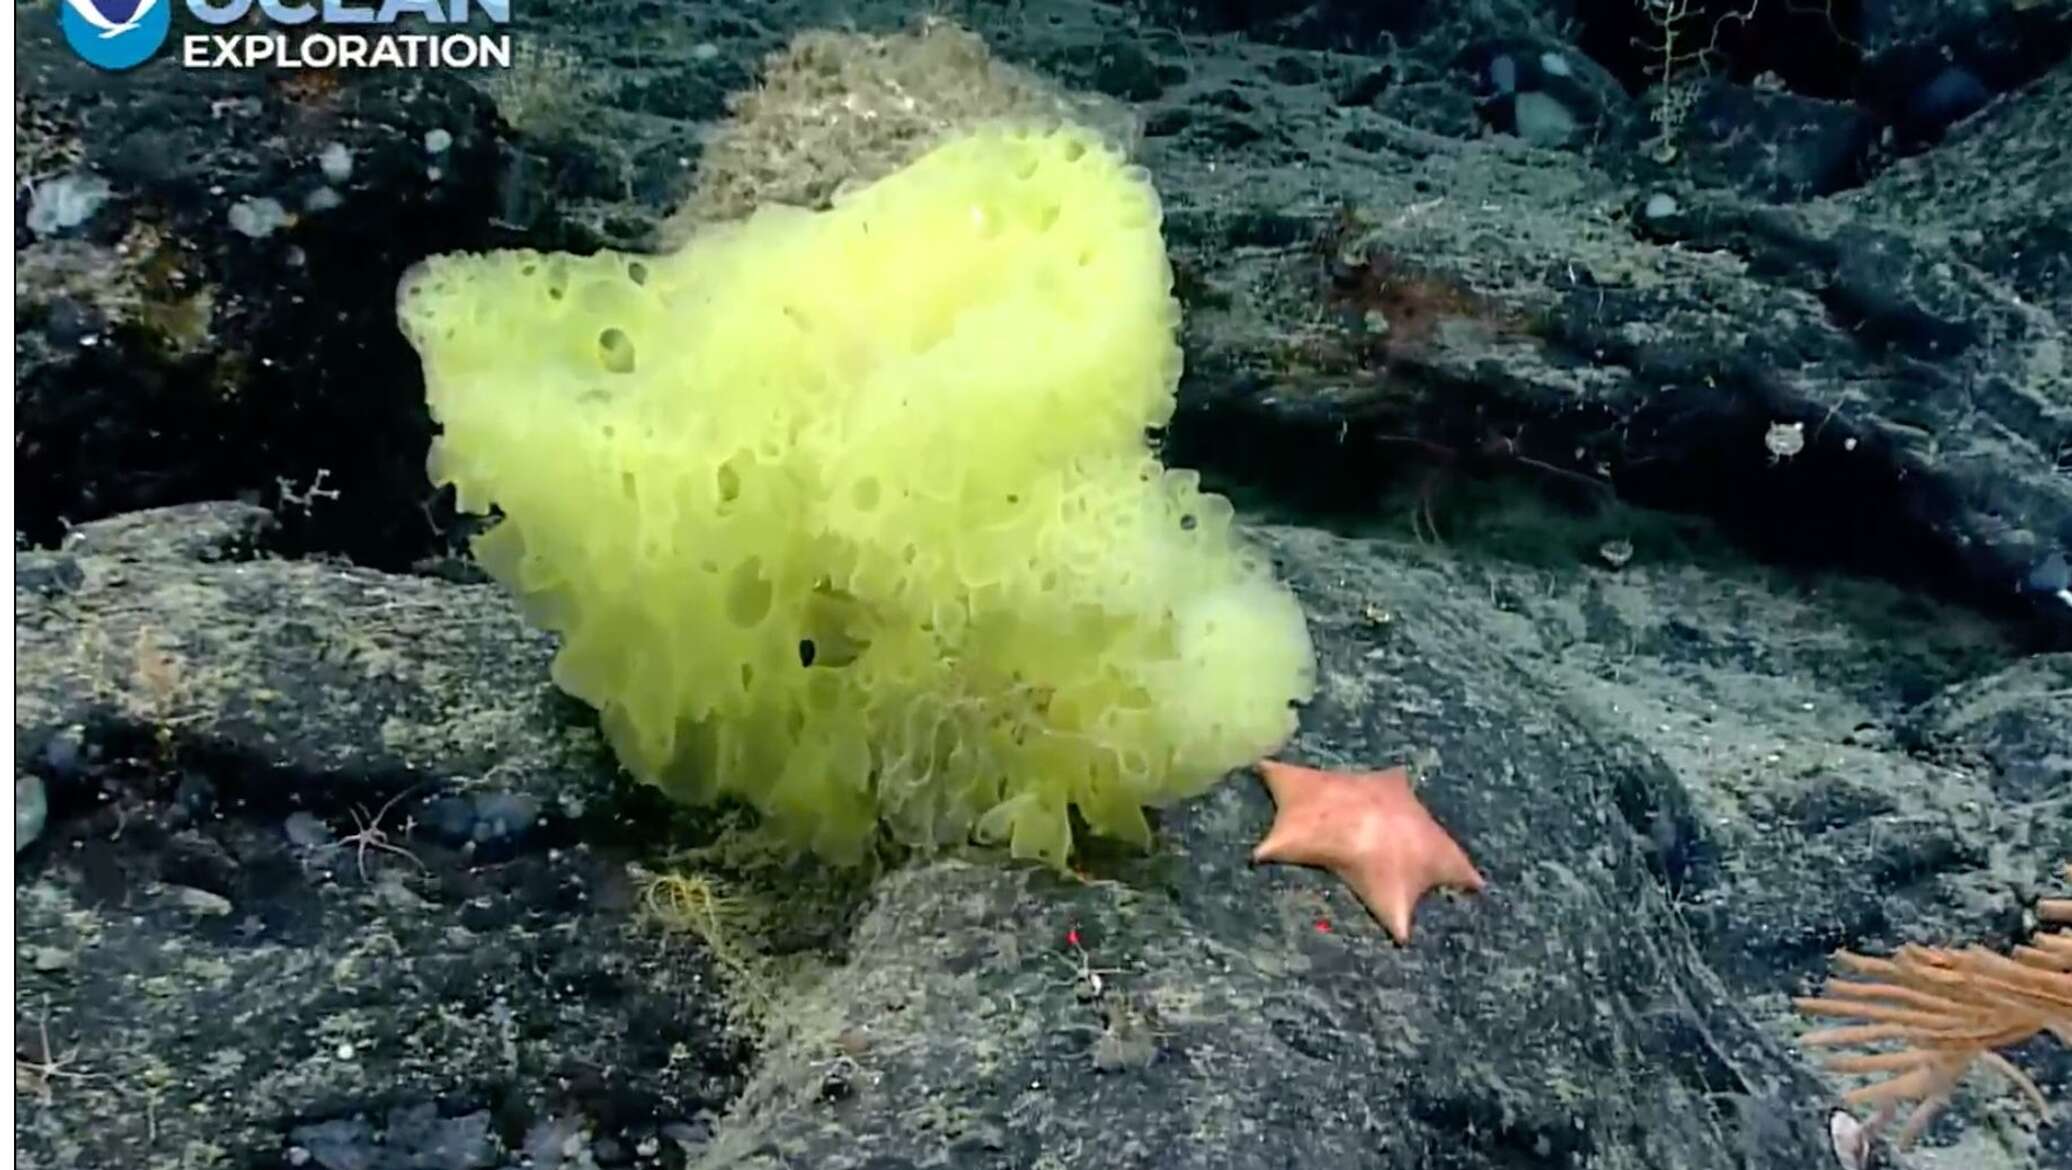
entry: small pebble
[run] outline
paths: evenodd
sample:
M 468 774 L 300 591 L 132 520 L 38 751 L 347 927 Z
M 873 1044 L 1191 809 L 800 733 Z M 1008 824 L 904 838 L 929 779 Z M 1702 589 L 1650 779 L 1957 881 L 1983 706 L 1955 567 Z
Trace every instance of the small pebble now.
M 2062 552 L 2054 552 L 2035 565 L 2028 577 L 2027 584 L 2034 591 L 2044 593 L 2055 593 L 2072 587 L 2072 565 Z
M 1518 94 L 1513 103 L 1513 120 L 1517 135 L 1533 144 L 1546 147 L 1560 146 L 1570 141 L 1579 129 L 1577 117 L 1561 101 L 1549 94 L 1537 90 Z
M 20 775 L 15 782 L 15 830 L 17 854 L 40 837 L 44 830 L 48 813 L 47 798 L 43 781 L 34 775 Z
M 34 186 L 25 222 L 29 229 L 40 236 L 62 233 L 85 223 L 113 194 L 107 181 L 93 174 L 66 174 L 45 181 Z
M 228 915 L 233 908 L 230 900 L 212 892 L 190 887 L 174 887 L 175 899 L 183 908 L 206 917 L 220 917 Z
M 478 794 L 475 799 L 473 836 L 476 841 L 488 841 L 519 834 L 530 828 L 539 818 L 540 806 L 537 800 L 523 794 L 490 792 Z
M 1518 76 L 1518 66 L 1516 60 L 1507 54 L 1496 56 L 1490 63 L 1488 71 L 1491 84 L 1499 94 L 1510 94 L 1516 91 Z
M 279 202 L 271 198 L 246 198 L 231 206 L 228 213 L 229 223 L 232 229 L 251 238 L 260 239 L 270 235 L 288 222 L 288 214 Z
M 316 848 L 332 843 L 333 834 L 321 819 L 306 811 L 289 814 L 283 823 L 284 830 L 291 843 L 302 848 Z
M 55 947 L 39 946 L 31 949 L 31 965 L 36 971 L 47 973 L 70 969 L 76 963 L 76 957 L 70 952 Z
M 326 146 L 319 155 L 318 161 L 321 172 L 333 183 L 342 183 L 349 179 L 353 171 L 353 160 L 351 152 L 343 143 L 334 141 Z
M 1805 446 L 1804 424 L 1800 422 L 1787 422 L 1778 421 L 1771 424 L 1764 437 L 1764 446 L 1771 454 L 1773 461 L 1794 457 L 1802 452 Z
M 57 732 L 45 743 L 43 751 L 44 764 L 55 778 L 66 778 L 72 775 L 79 769 L 84 745 L 84 731 L 79 725 L 71 725 Z

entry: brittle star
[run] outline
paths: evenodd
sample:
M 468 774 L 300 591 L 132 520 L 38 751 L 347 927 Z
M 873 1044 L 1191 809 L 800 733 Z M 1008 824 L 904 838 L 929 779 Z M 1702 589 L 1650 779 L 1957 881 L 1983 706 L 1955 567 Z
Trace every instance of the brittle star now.
M 48 1005 L 38 1020 L 37 1028 L 40 1051 L 36 1060 L 25 1059 L 18 1054 L 15 1061 L 17 1089 L 30 1088 L 36 1093 L 39 1102 L 47 1106 L 53 1102 L 52 1082 L 61 1077 L 84 1081 L 98 1078 L 101 1074 L 70 1069 L 83 1046 L 77 1043 L 60 1055 L 53 1052 L 48 1029 Z
M 371 848 L 404 857 L 422 870 L 426 868 L 423 862 L 407 849 L 390 843 L 387 832 L 379 827 L 382 821 L 397 802 L 421 785 L 413 785 L 398 792 L 387 801 L 369 819 L 363 806 L 356 805 L 350 810 L 357 827 L 355 832 L 322 847 L 328 849 L 337 849 L 356 844 L 356 868 L 363 882 L 370 880 L 365 866 L 367 849 Z M 406 818 L 403 831 L 406 836 L 414 825 L 414 818 Z

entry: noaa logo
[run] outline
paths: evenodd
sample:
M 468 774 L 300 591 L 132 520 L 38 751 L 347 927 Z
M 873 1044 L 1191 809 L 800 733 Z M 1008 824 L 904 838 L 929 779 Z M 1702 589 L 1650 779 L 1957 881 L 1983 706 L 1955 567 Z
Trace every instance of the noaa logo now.
M 106 70 L 127 70 L 143 63 L 158 51 L 169 36 L 172 0 L 61 0 L 60 27 L 71 48 L 88 63 Z

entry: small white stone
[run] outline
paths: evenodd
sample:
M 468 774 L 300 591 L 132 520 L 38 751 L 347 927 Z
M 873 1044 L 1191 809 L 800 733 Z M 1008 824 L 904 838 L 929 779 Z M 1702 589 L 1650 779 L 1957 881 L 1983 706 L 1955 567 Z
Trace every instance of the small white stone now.
M 1805 445 L 1804 426 L 1803 422 L 1773 422 L 1766 433 L 1763 443 L 1774 461 L 1792 457 L 1803 451 Z
M 227 214 L 231 229 L 254 239 L 265 238 L 288 221 L 287 212 L 278 201 L 271 198 L 246 198 L 231 206 Z
M 349 149 L 341 142 L 334 141 L 328 144 L 320 153 L 318 158 L 319 168 L 327 179 L 334 183 L 342 183 L 349 179 L 353 170 L 353 158 Z

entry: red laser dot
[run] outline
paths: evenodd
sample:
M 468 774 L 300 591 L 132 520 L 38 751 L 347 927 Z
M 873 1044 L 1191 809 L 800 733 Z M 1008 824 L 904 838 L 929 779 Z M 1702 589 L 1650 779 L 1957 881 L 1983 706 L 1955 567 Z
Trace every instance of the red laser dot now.
M 1332 933 L 1332 928 L 1328 920 L 1321 918 L 1314 921 L 1314 928 L 1317 933 L 1324 934 Z
M 1074 928 L 1069 928 L 1066 937 L 1067 944 L 1074 947 L 1080 946 L 1080 939 L 1078 931 Z

